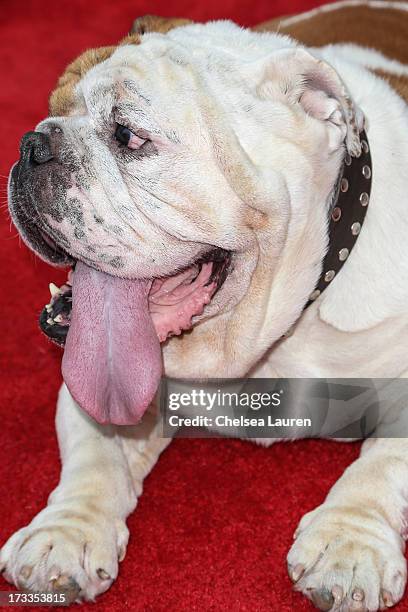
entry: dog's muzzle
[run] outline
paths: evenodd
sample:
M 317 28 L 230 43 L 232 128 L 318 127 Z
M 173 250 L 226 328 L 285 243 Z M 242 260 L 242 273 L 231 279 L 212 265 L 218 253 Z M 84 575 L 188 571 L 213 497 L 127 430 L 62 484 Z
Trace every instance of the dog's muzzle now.
M 47 133 L 36 131 L 30 131 L 23 136 L 20 143 L 20 160 L 11 168 L 8 190 L 9 210 L 13 221 L 26 244 L 42 258 L 55 265 L 69 265 L 73 262 L 64 250 L 64 246 L 52 235 L 44 219 L 44 209 L 45 195 L 49 188 L 52 164 L 55 159 L 53 149 L 52 140 Z

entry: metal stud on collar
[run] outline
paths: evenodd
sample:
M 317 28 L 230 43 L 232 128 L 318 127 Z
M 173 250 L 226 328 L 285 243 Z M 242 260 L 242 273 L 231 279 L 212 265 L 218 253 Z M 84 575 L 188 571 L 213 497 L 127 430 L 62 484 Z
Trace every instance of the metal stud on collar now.
M 344 262 L 348 257 L 349 255 L 349 250 L 346 248 L 341 248 L 338 255 L 340 261 Z
M 361 205 L 365 207 L 368 206 L 369 202 L 369 194 L 365 192 L 362 192 L 360 195 L 360 201 Z
M 341 180 L 340 187 L 341 191 L 344 193 L 348 191 L 349 186 L 347 178 L 343 177 Z
M 333 209 L 331 217 L 334 222 L 336 222 L 340 220 L 342 212 L 340 207 L 337 206 Z

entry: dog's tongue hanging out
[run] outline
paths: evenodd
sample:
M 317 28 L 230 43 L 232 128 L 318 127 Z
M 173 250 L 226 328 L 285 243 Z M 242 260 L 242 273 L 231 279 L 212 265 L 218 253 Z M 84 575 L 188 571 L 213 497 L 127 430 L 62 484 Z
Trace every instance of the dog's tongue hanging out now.
M 83 409 L 99 423 L 134 424 L 140 419 L 154 396 L 159 384 L 162 370 L 162 358 L 159 340 L 148 308 L 148 296 L 152 280 L 125 280 L 105 274 L 78 262 L 75 269 L 72 291 L 73 295 L 70 329 L 67 336 L 62 366 L 63 377 L 73 397 Z
M 44 309 L 40 324 L 44 316 L 48 327 L 44 328 L 48 336 L 63 345 L 65 336 L 65 349 L 62 365 L 62 373 L 69 390 L 79 406 L 98 422 L 128 425 L 137 423 L 151 402 L 159 385 L 162 369 L 162 358 L 160 344 L 173 335 L 178 335 L 191 327 L 193 317 L 201 314 L 225 276 L 227 260 L 223 257 L 217 264 L 213 261 L 197 262 L 172 276 L 150 280 L 130 280 L 118 278 L 98 271 L 78 261 L 69 281 L 72 285 L 72 310 L 69 314 L 71 288 L 64 284 L 64 290 L 52 289 L 53 299 Z M 62 325 L 56 334 L 50 334 L 49 329 L 53 330 L 61 321 Z

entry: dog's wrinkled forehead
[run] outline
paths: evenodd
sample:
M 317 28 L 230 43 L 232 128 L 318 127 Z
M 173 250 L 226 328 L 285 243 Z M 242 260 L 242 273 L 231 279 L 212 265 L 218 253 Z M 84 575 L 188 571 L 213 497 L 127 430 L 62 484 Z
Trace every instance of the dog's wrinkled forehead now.
M 122 98 L 137 98 L 146 105 L 151 105 L 151 90 L 163 91 L 163 89 L 181 87 L 186 78 L 185 71 L 179 68 L 187 66 L 187 59 L 181 62 L 180 55 L 184 51 L 163 37 L 163 41 L 148 41 L 139 45 L 125 45 L 117 48 L 111 57 L 91 68 L 77 85 L 77 93 L 84 96 L 88 106 L 92 107 L 103 102 L 106 107 Z

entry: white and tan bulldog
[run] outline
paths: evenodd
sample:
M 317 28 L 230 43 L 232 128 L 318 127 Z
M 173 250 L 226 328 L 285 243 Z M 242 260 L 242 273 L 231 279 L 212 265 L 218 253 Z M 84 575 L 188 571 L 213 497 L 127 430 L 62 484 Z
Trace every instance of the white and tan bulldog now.
M 347 1 L 247 30 L 226 21 L 202 24 L 146 18 L 135 22 L 135 33 L 117 47 L 88 51 L 69 67 L 51 98 L 51 115 L 22 139 L 20 162 L 11 171 L 9 190 L 10 212 L 23 238 L 42 258 L 55 264 L 75 264 L 72 319 L 63 361 L 64 381 L 58 401 L 57 427 L 63 465 L 61 479 L 46 508 L 4 545 L 0 560 L 6 578 L 21 588 L 39 591 L 66 590 L 72 599 L 91 599 L 109 588 L 118 575 L 118 562 L 124 558 L 129 534 L 125 520 L 136 507 L 144 479 L 170 440 L 162 438 L 152 401 L 163 367 L 166 375 L 187 378 L 255 376 L 272 377 L 405 377 L 408 372 L 408 204 L 408 112 L 404 96 L 408 75 L 408 2 Z M 372 611 L 396 604 L 403 596 L 406 578 L 404 551 L 408 512 L 408 439 L 373 439 L 363 445 L 362 454 L 330 491 L 324 503 L 302 519 L 288 557 L 289 572 L 296 586 L 321 609 Z M 374 174 L 367 216 L 357 243 L 343 268 L 311 306 L 303 310 L 318 281 L 328 243 L 328 215 L 345 157 L 359 157 L 362 125 L 366 126 Z M 292 336 L 281 338 L 295 324 Z

